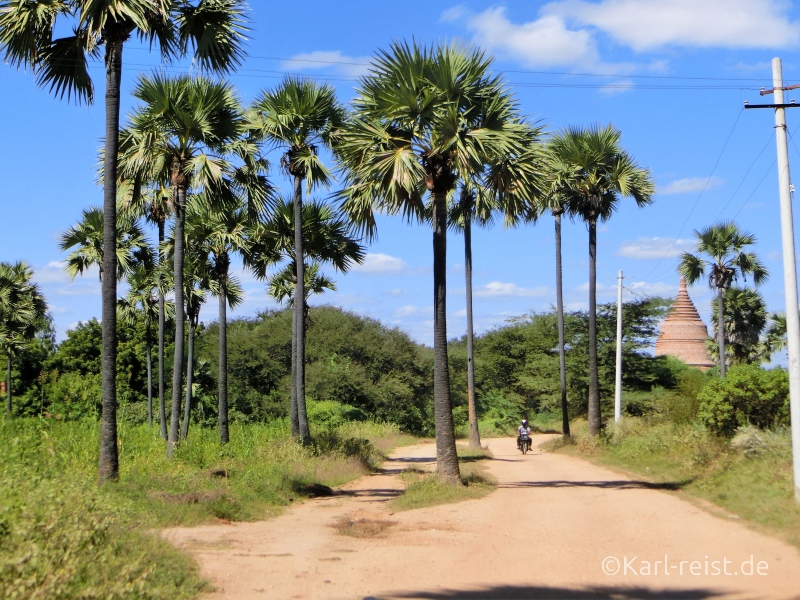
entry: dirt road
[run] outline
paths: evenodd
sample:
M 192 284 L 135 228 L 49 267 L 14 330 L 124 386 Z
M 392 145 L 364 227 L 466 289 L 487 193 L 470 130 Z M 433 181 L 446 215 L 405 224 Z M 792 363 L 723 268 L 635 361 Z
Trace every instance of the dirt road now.
M 438 599 L 597 598 L 800 598 L 800 553 L 792 546 L 749 529 L 729 516 L 716 516 L 682 499 L 679 493 L 663 491 L 576 458 L 535 450 L 524 457 L 516 450 L 513 439 L 492 439 L 487 442 L 495 458 L 487 463 L 491 474 L 499 481 L 499 489 L 483 499 L 391 514 L 384 504 L 404 487 L 395 474 L 406 467 L 432 465 L 434 451 L 432 444 L 401 448 L 380 474 L 368 476 L 342 488 L 340 496 L 309 500 L 266 522 L 169 529 L 164 536 L 194 554 L 217 589 L 208 599 Z M 391 522 L 382 538 L 356 538 L 339 534 L 334 525 L 343 519 L 350 523 L 364 518 Z

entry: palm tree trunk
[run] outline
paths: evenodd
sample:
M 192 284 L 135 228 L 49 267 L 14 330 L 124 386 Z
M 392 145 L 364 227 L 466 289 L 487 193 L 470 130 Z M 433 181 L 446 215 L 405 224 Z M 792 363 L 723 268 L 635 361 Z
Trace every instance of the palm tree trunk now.
M 171 415 L 167 449 L 167 458 L 172 458 L 179 439 L 179 420 L 181 403 L 184 356 L 184 333 L 185 323 L 184 290 L 184 248 L 185 210 L 186 190 L 184 186 L 180 185 L 177 190 L 177 200 L 175 209 L 174 250 L 174 270 L 175 334 Z
M 149 301 L 146 309 L 148 312 L 145 317 L 145 331 L 146 353 L 147 383 L 148 411 L 148 423 L 151 428 L 153 424 L 153 399 L 152 362 L 152 358 L 150 316 L 149 311 L 150 305 Z
M 7 356 L 6 390 L 6 406 L 8 418 L 12 416 L 12 392 L 11 388 L 12 376 L 12 358 L 10 352 Z
M 188 431 L 191 412 L 192 396 L 193 372 L 194 343 L 195 325 L 195 316 L 190 316 L 188 335 L 188 355 L 187 364 L 186 387 L 186 399 L 184 407 L 184 415 L 180 438 L 182 440 L 186 440 L 188 435 Z
M 295 256 L 297 279 L 295 284 L 294 305 L 296 340 L 296 361 L 295 382 L 299 432 L 300 438 L 306 442 L 310 437 L 309 426 L 307 416 L 305 398 L 305 333 L 303 325 L 303 314 L 305 293 L 304 286 L 304 259 L 302 229 L 302 187 L 303 179 L 296 175 L 294 179 L 294 210 Z
M 167 431 L 165 405 L 165 372 L 164 365 L 165 361 L 164 357 L 165 343 L 165 296 L 161 285 L 159 288 L 159 293 L 158 308 L 159 312 L 158 333 L 158 382 L 159 404 L 160 431 L 162 439 L 167 440 Z M 158 232 L 159 250 L 157 253 L 158 260 L 160 265 L 161 259 L 160 248 L 162 247 L 165 237 L 165 224 L 163 218 L 158 221 Z
M 219 435 L 221 444 L 229 443 L 228 408 L 227 356 L 227 317 L 226 312 L 227 304 L 227 285 L 226 283 L 227 273 L 220 275 L 219 298 L 219 362 L 218 367 L 219 371 L 218 378 Z
M 560 387 L 562 415 L 562 432 L 565 437 L 570 435 L 567 398 L 566 377 L 565 348 L 564 316 L 562 270 L 562 257 L 561 246 L 562 242 L 561 229 L 561 212 L 554 211 L 555 225 L 556 273 L 557 317 L 558 325 L 559 353 Z
M 102 357 L 101 363 L 102 407 L 99 464 L 99 484 L 114 480 L 119 477 L 119 462 L 117 442 L 116 358 L 117 350 L 116 327 L 117 292 L 116 227 L 116 191 L 119 132 L 120 90 L 122 67 L 122 54 L 124 39 L 112 36 L 105 40 L 106 87 L 105 106 L 105 139 L 103 183 L 104 187 L 103 222 L 104 251 L 102 265 L 105 276 L 102 282 Z
M 471 240 L 471 205 L 465 213 L 464 233 L 465 253 L 466 303 L 467 331 L 467 356 L 468 412 L 470 433 L 469 434 L 469 447 L 476 449 L 482 447 L 479 433 L 475 392 L 474 345 L 474 336 L 472 290 L 472 263 Z
M 590 264 L 589 285 L 589 346 L 588 350 L 589 358 L 589 379 L 588 416 L 589 432 L 593 437 L 600 432 L 601 419 L 600 412 L 597 354 L 596 309 L 596 219 L 589 219 L 589 260 Z
M 726 374 L 725 337 L 724 328 L 725 324 L 724 319 L 724 288 L 718 288 L 717 307 L 718 314 L 717 317 L 717 330 L 720 368 L 720 376 L 724 378 Z
M 435 429 L 437 456 L 437 474 L 444 481 L 454 484 L 461 484 L 459 465 L 456 450 L 450 393 L 449 367 L 447 345 L 446 310 L 446 240 L 447 222 L 446 191 L 434 194 L 434 225 L 433 242 L 434 276 L 434 399 Z
M 290 411 L 290 425 L 292 438 L 297 438 L 299 435 L 299 427 L 297 401 L 296 373 L 297 369 L 297 326 L 296 311 L 292 311 L 292 336 L 291 359 L 291 388 Z

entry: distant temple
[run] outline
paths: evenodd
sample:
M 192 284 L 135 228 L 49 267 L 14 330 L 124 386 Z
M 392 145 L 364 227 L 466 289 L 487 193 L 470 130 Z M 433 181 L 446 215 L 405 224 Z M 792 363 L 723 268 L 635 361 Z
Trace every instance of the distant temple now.
M 668 355 L 678 358 L 690 366 L 697 367 L 704 371 L 714 366 L 714 362 L 709 359 L 705 343 L 709 336 L 706 325 L 701 319 L 687 292 L 685 279 L 681 276 L 678 295 L 667 317 L 660 327 L 660 334 L 656 342 L 655 351 L 655 356 Z

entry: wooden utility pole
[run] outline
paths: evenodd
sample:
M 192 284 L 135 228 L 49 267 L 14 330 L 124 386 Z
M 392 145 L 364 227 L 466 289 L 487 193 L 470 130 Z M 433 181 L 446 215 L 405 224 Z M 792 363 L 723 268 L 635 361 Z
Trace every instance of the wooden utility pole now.
M 775 112 L 775 123 L 780 200 L 780 207 L 786 310 L 788 357 L 788 368 L 790 388 L 790 412 L 792 439 L 795 500 L 800 504 L 800 309 L 798 305 L 797 273 L 796 266 L 792 208 L 792 188 L 789 169 L 787 135 L 785 113 L 786 108 L 800 107 L 793 102 L 785 104 L 783 91 L 800 88 L 800 85 L 783 87 L 781 59 L 775 57 L 772 62 L 773 78 L 773 90 L 761 90 L 761 95 L 774 94 L 775 104 L 751 105 L 745 102 L 745 108 L 773 108 Z

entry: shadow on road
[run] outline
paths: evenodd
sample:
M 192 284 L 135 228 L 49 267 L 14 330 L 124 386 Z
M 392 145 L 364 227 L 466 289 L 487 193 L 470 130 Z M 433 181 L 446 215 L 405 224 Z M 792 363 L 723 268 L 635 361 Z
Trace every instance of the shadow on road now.
M 474 590 L 441 590 L 433 592 L 419 591 L 411 591 L 385 595 L 364 597 L 363 600 L 389 600 L 410 599 L 433 600 L 524 600 L 528 599 L 565 600 L 588 600 L 592 599 L 607 600 L 694 600 L 714 598 L 724 595 L 724 592 L 701 588 L 687 589 L 668 589 L 656 590 L 640 587 L 591 587 L 580 589 L 537 586 L 497 586 Z
M 645 489 L 668 490 L 677 490 L 682 488 L 692 482 L 691 478 L 683 481 L 657 483 L 635 480 L 580 481 L 555 480 L 550 481 L 514 482 L 498 484 L 498 488 L 549 488 L 572 487 L 587 487 L 605 489 Z

